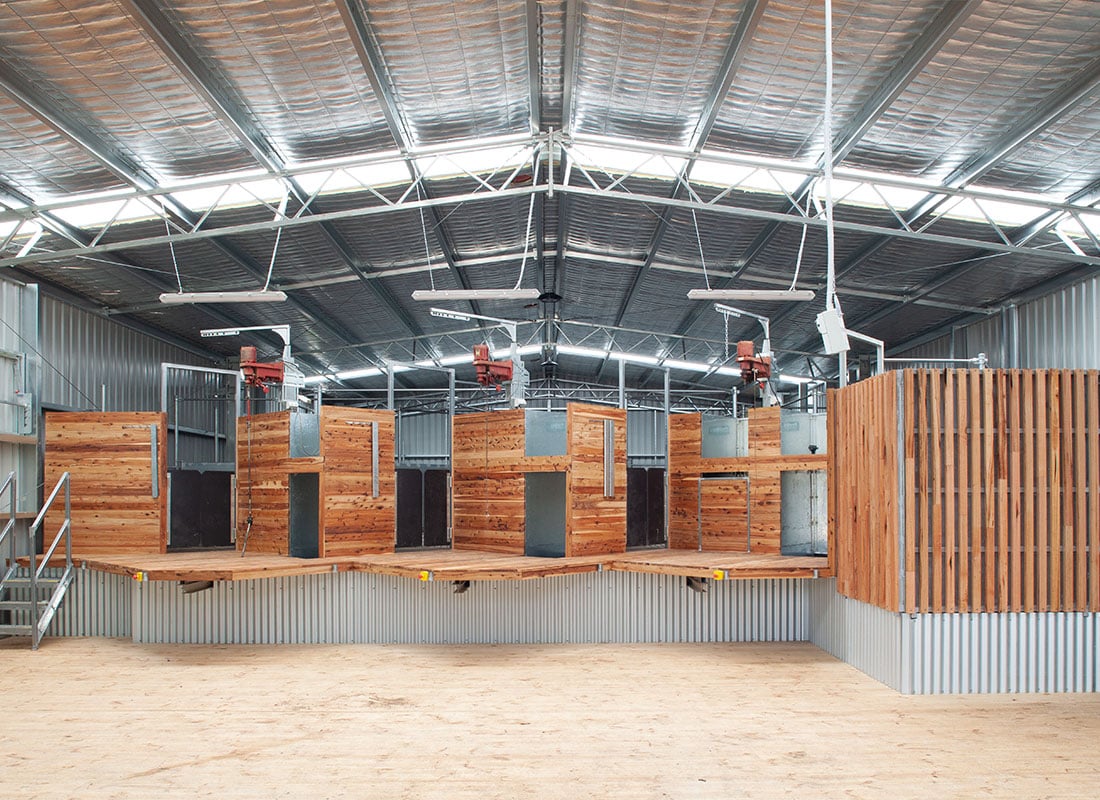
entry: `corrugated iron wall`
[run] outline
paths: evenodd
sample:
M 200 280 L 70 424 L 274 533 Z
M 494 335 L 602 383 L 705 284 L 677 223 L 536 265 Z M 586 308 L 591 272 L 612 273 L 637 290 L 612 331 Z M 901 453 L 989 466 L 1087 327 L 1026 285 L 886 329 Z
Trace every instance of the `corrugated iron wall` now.
M 896 690 L 901 690 L 901 644 L 899 614 L 859 601 L 845 597 L 836 592 L 836 579 L 822 579 L 811 582 L 809 589 L 809 641 L 832 655 Z
M 159 411 L 160 363 L 167 362 L 213 366 L 194 354 L 110 321 L 52 297 L 42 296 L 40 310 L 40 338 L 43 363 L 41 372 L 42 402 L 57 406 L 84 410 L 131 411 Z M 106 407 L 102 407 L 104 388 L 106 395 Z
M 1100 690 L 1097 666 L 1097 649 L 1100 644 L 1100 615 L 1085 613 L 1004 613 L 1000 614 L 923 614 L 899 617 L 903 664 L 900 691 L 913 694 L 1027 692 L 1094 692 Z
M 931 342 L 897 355 L 908 357 L 947 358 L 969 358 L 985 351 L 992 367 L 1035 369 L 1047 368 L 1100 369 L 1100 277 L 1096 277 L 1003 312 L 974 324 L 966 326 Z
M 522 581 L 475 581 L 467 593 L 455 595 L 451 583 L 423 583 L 391 576 L 349 572 L 220 583 L 210 590 L 185 596 L 173 582 L 134 583 L 133 636 L 139 642 L 276 643 L 482 643 L 804 641 L 807 637 L 806 580 L 767 580 L 712 582 L 708 593 L 699 594 L 687 588 L 683 578 L 612 572 Z M 86 594 L 74 599 L 73 606 L 101 600 Z
M 838 595 L 834 580 L 785 579 L 711 582 L 707 594 L 692 592 L 679 577 L 611 572 L 522 581 L 475 581 L 467 593 L 455 595 L 451 584 L 353 572 L 216 583 L 211 590 L 185 595 L 175 582 L 136 582 L 125 576 L 80 570 L 49 631 L 53 636 L 125 636 L 142 643 L 478 643 L 596 643 L 752 641 L 808 641 L 898 691 L 916 694 L 1016 692 L 1100 692 L 1097 651 L 1100 646 L 1100 615 L 1083 613 L 899 614 Z

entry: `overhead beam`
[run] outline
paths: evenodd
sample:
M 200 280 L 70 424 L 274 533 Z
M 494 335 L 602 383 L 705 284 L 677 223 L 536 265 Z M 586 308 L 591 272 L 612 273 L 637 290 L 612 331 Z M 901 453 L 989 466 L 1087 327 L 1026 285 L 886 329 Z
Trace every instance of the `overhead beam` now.
M 563 39 L 562 98 L 561 123 L 560 130 L 566 135 L 573 135 L 573 122 L 575 118 L 575 85 L 577 65 L 578 7 L 579 0 L 566 0 L 565 7 Z
M 283 174 L 286 169 L 285 159 L 268 137 L 253 124 L 241 105 L 223 85 L 223 81 L 203 62 L 157 6 L 149 0 L 120 0 L 139 26 L 176 68 L 196 93 L 203 98 L 223 124 L 236 135 L 261 166 L 272 174 Z M 319 230 L 332 251 L 374 296 L 414 335 L 423 332 L 383 284 L 369 281 L 350 248 L 331 223 L 319 223 Z M 309 196 L 291 175 L 284 179 L 299 201 L 304 203 Z
M 2 59 L 0 59 L 0 88 L 19 106 L 97 161 L 124 183 L 146 189 L 156 187 L 156 180 L 131 160 L 129 156 L 110 146 L 85 126 L 73 119 L 35 90 Z
M 122 6 L 137 24 L 187 81 L 189 85 L 206 103 L 218 118 L 240 141 L 260 164 L 270 172 L 278 172 L 283 166 L 283 160 L 266 137 L 258 130 L 214 73 L 198 57 L 158 7 L 149 0 L 119 0 Z
M 541 73 L 541 39 L 539 33 L 539 5 L 538 0 L 526 0 L 525 6 L 526 36 L 526 48 L 529 114 L 529 128 L 532 135 L 537 135 L 541 129 L 541 111 L 540 107 L 541 93 L 540 79 Z
M 717 120 L 722 102 L 729 90 L 767 7 L 767 0 L 750 0 L 743 8 L 725 49 L 722 61 L 712 83 L 700 117 L 692 134 L 689 145 L 690 155 L 679 174 L 670 194 L 670 199 L 678 199 L 682 192 L 684 184 Z M 646 251 L 646 258 L 632 279 L 616 314 L 615 325 L 621 325 L 640 289 L 667 234 L 673 211 L 668 209 L 661 213 Z M 605 361 L 597 373 L 597 379 L 608 365 Z
M 915 40 L 908 50 L 834 138 L 832 149 L 834 167 L 840 165 L 866 134 L 981 4 L 982 0 L 947 3 Z M 729 289 L 752 265 L 771 244 L 781 227 L 779 222 L 767 224 L 737 261 L 737 268 L 731 276 L 720 281 L 716 288 Z M 700 307 L 688 313 L 676 330 L 685 332 L 691 329 L 701 316 L 704 308 Z M 797 199 L 803 198 L 812 186 L 813 178 L 807 178 L 791 195 Z M 817 161 L 819 169 L 824 163 L 823 154 Z M 796 211 L 792 205 L 787 213 Z
M 425 201 L 434 200 L 425 179 L 411 153 L 414 142 L 414 138 L 404 121 L 390 83 L 384 58 L 376 43 L 370 23 L 354 0 L 334 0 L 357 53 L 362 68 L 375 94 L 378 98 L 391 135 L 405 159 L 405 163 L 412 180 L 421 187 Z M 456 262 L 456 250 L 444 226 L 444 221 L 435 205 L 429 203 L 423 207 L 430 218 L 432 230 L 449 267 L 464 290 L 473 288 L 465 272 Z M 469 301 L 469 306 L 474 313 L 481 314 L 479 304 L 475 301 Z

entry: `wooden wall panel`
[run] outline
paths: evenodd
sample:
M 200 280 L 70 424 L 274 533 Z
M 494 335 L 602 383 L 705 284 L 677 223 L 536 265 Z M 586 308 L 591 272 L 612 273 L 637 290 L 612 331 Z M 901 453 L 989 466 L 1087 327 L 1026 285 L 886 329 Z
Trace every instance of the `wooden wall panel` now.
M 289 427 L 290 423 L 289 412 L 274 412 L 241 417 L 237 419 L 238 475 L 237 548 L 243 550 L 247 533 L 247 550 L 251 552 L 287 555 L 288 551 L 288 497 Z M 251 529 L 247 528 L 250 514 L 252 519 Z
M 669 457 L 668 462 L 669 498 L 669 519 L 668 542 L 670 549 L 699 549 L 698 490 L 698 478 L 700 471 L 701 437 L 701 414 L 671 414 L 668 418 Z
M 749 552 L 749 489 L 747 480 L 734 478 L 719 479 L 705 479 L 698 482 L 699 532 L 700 549 L 706 551 Z
M 517 409 L 458 415 L 454 420 L 452 450 L 453 548 L 516 554 L 524 554 L 526 529 L 525 474 L 529 472 L 563 472 L 567 473 L 566 555 L 607 554 L 626 551 L 626 415 L 624 410 L 585 404 L 569 404 L 566 411 L 567 453 L 561 456 L 526 456 L 525 410 Z M 603 497 L 603 422 L 606 418 L 615 421 L 615 492 L 612 498 Z
M 516 462 L 522 460 L 525 447 L 522 409 L 456 415 L 452 427 L 452 547 L 457 550 L 474 550 L 522 555 L 524 551 L 525 519 L 525 483 L 522 472 L 516 468 Z
M 830 390 L 828 397 L 828 424 L 833 430 L 829 455 L 830 515 L 834 522 L 835 547 L 830 550 L 831 565 L 836 573 L 838 590 L 846 595 L 885 608 L 898 608 L 899 530 L 897 499 L 899 495 L 898 474 L 897 374 L 885 374 L 840 390 Z M 914 440 L 912 458 L 917 463 L 928 456 L 926 444 L 918 438 Z M 915 552 L 904 562 L 917 574 L 921 573 L 920 552 Z
M 751 553 L 779 554 L 781 550 L 781 472 L 789 470 L 824 470 L 828 464 L 826 455 L 781 455 L 781 411 L 779 407 L 749 409 L 747 414 L 749 449 L 748 456 L 731 458 L 702 458 L 701 414 L 680 414 L 669 416 L 669 473 L 670 491 L 669 547 L 710 550 L 721 549 L 722 537 L 708 535 L 700 538 L 699 477 L 708 474 L 740 474 L 748 477 L 749 533 L 748 539 Z M 740 533 L 731 531 L 728 540 L 741 543 Z M 739 543 L 734 549 L 742 549 Z
M 396 510 L 395 430 L 394 413 L 389 411 L 321 406 L 321 456 L 324 461 L 321 482 L 322 506 L 320 556 L 328 556 L 393 552 L 395 547 Z M 378 497 L 373 496 L 373 422 L 378 424 Z
M 899 587 L 890 585 L 895 568 L 897 502 L 905 502 L 905 610 L 918 612 L 1093 611 L 1100 602 L 1100 372 L 1092 371 L 918 371 L 904 375 L 902 439 L 905 481 L 900 495 L 894 474 L 897 445 L 890 447 L 890 426 L 896 423 L 896 399 L 885 386 L 897 376 L 882 376 L 830 394 L 830 513 L 835 543 L 831 548 L 841 592 L 892 610 Z
M 594 405 L 569 404 L 567 408 L 568 454 L 568 484 L 566 555 L 571 556 L 621 553 L 626 551 L 626 410 Z M 611 420 L 614 424 L 613 456 L 614 484 L 613 496 L 607 497 L 604 493 L 604 420 Z
M 47 496 L 64 472 L 70 472 L 71 511 L 73 552 L 82 555 L 114 553 L 156 553 L 165 551 L 167 539 L 167 436 L 165 415 L 161 413 L 51 413 L 46 413 L 45 432 L 44 492 Z M 48 515 L 43 529 L 44 545 L 49 546 L 63 522 L 63 496 L 58 496 L 57 511 Z M 156 427 L 158 462 L 153 462 L 152 431 Z M 157 477 L 158 497 L 153 496 L 154 469 Z

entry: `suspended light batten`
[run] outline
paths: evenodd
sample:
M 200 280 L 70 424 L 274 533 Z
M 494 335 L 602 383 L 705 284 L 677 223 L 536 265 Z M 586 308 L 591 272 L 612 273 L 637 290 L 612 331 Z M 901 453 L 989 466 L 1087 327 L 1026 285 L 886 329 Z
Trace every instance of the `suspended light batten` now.
M 286 292 L 274 290 L 253 290 L 251 291 L 179 292 L 164 293 L 159 296 L 159 301 L 163 304 L 246 303 L 263 302 L 283 302 L 287 300 Z
M 541 293 L 537 288 L 528 289 L 491 289 L 447 290 L 417 290 L 412 292 L 412 299 L 416 301 L 444 301 L 467 300 L 537 300 Z
M 688 291 L 687 296 L 689 300 L 734 300 L 757 301 L 809 301 L 814 299 L 816 293 L 812 290 L 766 290 L 744 289 L 693 289 Z

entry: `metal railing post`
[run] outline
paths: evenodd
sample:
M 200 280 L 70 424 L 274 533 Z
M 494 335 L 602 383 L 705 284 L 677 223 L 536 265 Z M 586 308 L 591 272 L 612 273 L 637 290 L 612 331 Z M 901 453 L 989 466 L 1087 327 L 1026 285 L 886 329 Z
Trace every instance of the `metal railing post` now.
M 64 523 L 66 530 L 66 567 L 71 569 L 72 563 L 72 541 L 71 510 L 71 482 L 69 473 L 66 472 L 64 476 L 65 486 L 65 518 Z

